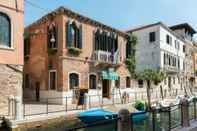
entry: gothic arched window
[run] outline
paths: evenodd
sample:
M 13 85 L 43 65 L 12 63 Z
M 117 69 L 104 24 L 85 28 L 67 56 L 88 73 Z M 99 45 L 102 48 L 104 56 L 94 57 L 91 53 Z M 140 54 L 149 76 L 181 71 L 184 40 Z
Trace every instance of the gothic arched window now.
M 10 18 L 5 14 L 0 12 L 0 46 L 3 47 L 9 47 L 10 49 L 11 45 L 11 25 Z

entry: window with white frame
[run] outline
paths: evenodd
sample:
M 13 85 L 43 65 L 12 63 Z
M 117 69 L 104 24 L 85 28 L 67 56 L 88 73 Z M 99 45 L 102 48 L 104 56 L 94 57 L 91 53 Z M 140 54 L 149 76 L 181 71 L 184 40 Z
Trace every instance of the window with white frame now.
M 57 85 L 57 74 L 56 70 L 50 70 L 49 73 L 49 89 L 51 90 L 55 90 Z
M 0 13 L 0 47 L 12 48 L 11 47 L 11 25 L 10 18 L 5 14 L 1 12 Z
M 70 89 L 74 89 L 79 88 L 79 75 L 76 73 L 70 73 L 69 76 L 69 85 Z
M 172 45 L 172 37 L 168 35 L 166 35 L 166 42 L 167 44 Z
M 71 48 L 77 48 L 82 49 L 82 24 L 77 24 L 74 20 L 73 22 L 69 21 L 66 23 L 67 32 L 66 39 L 67 39 L 66 44 L 67 47 L 69 48 L 73 47 Z
M 92 74 L 89 76 L 89 89 L 96 89 L 96 85 L 97 87 L 96 82 L 96 75 Z

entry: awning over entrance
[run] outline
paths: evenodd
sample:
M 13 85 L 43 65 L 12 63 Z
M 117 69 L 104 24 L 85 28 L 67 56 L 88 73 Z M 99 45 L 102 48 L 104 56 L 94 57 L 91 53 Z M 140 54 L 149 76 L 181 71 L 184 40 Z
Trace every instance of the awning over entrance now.
M 102 71 L 102 79 L 107 80 L 118 80 L 118 75 L 115 71 L 114 73 L 114 70 L 109 70 L 107 71 Z

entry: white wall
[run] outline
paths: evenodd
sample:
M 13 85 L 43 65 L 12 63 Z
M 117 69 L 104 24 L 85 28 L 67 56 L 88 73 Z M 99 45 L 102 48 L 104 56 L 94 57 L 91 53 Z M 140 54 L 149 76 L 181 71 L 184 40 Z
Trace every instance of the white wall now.
M 183 52 L 183 47 L 184 43 L 183 41 L 179 39 L 170 32 L 165 29 L 164 28 L 160 26 L 160 42 L 161 58 L 161 68 L 165 67 L 164 66 L 163 59 L 164 57 L 163 56 L 164 52 L 168 52 L 173 55 L 180 58 L 180 70 L 183 70 L 183 63 L 185 56 L 185 54 Z M 172 45 L 167 44 L 166 41 L 166 37 L 167 33 L 171 38 L 172 36 Z M 179 44 L 179 50 L 175 48 L 175 40 L 179 42 L 180 46 Z
M 139 71 L 139 72 L 144 70 L 145 69 L 154 69 L 159 67 L 160 65 L 160 61 L 159 44 L 159 36 L 160 38 L 159 26 L 153 26 L 155 27 L 146 28 L 146 29 L 133 32 L 133 33 L 136 37 L 137 35 L 138 41 L 136 48 L 136 70 Z M 151 32 L 156 32 L 156 41 L 153 43 L 149 43 L 149 33 Z

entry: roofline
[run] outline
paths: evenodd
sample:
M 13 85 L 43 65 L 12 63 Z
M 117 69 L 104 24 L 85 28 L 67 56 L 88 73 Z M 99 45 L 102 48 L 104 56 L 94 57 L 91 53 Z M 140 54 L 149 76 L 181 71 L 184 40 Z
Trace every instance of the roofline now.
M 181 23 L 183 24 L 179 24 L 171 26 L 168 28 L 172 29 L 172 30 L 182 26 L 188 26 L 190 29 L 192 34 L 193 34 L 197 33 L 196 31 L 190 24 L 186 23 Z
M 137 31 L 149 28 L 155 26 L 159 25 L 163 27 L 165 29 L 171 33 L 176 37 L 181 40 L 181 41 L 185 43 L 186 41 L 171 29 L 162 22 L 158 22 L 156 23 L 147 25 L 137 28 L 132 29 L 128 31 L 127 32 L 127 33 L 131 33 Z
M 136 31 L 141 30 L 155 26 L 161 24 L 161 22 L 156 22 L 158 23 L 154 23 L 152 24 L 146 25 L 139 27 L 127 30 L 126 32 L 130 33 Z
M 60 6 L 60 7 L 49 13 L 45 15 L 31 24 L 26 27 L 25 26 L 25 30 L 31 27 L 39 24 L 44 23 L 49 20 L 50 20 L 50 18 L 58 15 L 63 14 L 73 19 L 75 19 L 81 22 L 88 23 L 88 24 L 102 28 L 105 30 L 108 30 L 116 33 L 124 37 L 128 38 L 128 34 L 124 32 L 109 26 L 102 23 L 98 21 L 92 19 L 88 17 L 84 16 L 69 9 L 62 6 Z

